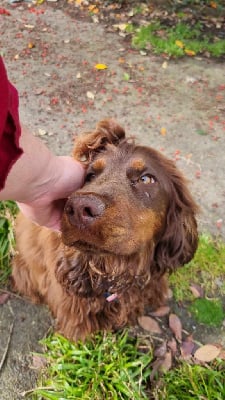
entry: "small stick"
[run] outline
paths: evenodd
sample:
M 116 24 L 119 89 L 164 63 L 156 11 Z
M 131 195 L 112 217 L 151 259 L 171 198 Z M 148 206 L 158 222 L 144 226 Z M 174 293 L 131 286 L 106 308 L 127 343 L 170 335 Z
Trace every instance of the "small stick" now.
M 2 369 L 7 356 L 11 340 L 12 336 L 13 329 L 14 325 L 14 320 L 10 327 L 8 340 L 7 341 L 6 347 L 0 362 L 0 374 Z

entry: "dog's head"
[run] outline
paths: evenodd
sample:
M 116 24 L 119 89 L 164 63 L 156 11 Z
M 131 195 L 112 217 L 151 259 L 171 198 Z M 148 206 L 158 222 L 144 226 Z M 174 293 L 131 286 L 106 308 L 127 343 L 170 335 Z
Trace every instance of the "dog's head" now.
M 177 169 L 174 163 L 152 148 L 137 145 L 132 141 L 126 140 L 124 131 L 114 120 L 104 120 L 98 124 L 96 130 L 81 137 L 76 143 L 74 154 L 75 158 L 83 162 L 87 167 L 86 179 L 83 187 L 70 196 L 66 204 L 62 224 L 62 232 L 63 242 L 69 247 L 73 246 L 81 251 L 96 255 L 131 259 L 137 257 L 147 260 L 152 273 L 164 273 L 188 262 L 193 256 L 197 246 L 197 226 L 195 217 L 197 207 L 187 187 L 185 179 Z

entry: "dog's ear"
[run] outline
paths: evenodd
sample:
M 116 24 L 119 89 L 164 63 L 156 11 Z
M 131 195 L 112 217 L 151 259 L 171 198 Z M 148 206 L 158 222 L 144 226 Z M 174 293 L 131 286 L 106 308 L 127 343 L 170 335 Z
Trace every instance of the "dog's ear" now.
M 155 251 L 154 258 L 156 269 L 160 274 L 168 271 L 172 272 L 176 268 L 189 262 L 193 257 L 197 248 L 198 242 L 198 237 L 196 215 L 199 210 L 197 205 L 192 197 L 190 193 L 185 179 L 172 162 L 170 162 L 170 172 L 171 176 L 170 183 L 170 203 L 168 207 L 165 231 L 161 239 L 156 246 Z
M 85 164 L 87 164 L 94 158 L 95 154 L 105 149 L 107 144 L 111 144 L 118 145 L 125 137 L 125 132 L 121 126 L 117 124 L 116 120 L 110 119 L 105 119 L 98 123 L 96 129 L 92 132 L 88 132 L 77 139 L 74 150 L 73 155 L 77 160 L 81 161 Z

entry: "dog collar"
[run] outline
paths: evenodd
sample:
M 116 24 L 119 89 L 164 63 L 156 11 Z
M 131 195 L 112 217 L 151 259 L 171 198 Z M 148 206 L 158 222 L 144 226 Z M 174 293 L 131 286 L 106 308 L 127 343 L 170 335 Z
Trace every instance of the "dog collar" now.
M 117 293 L 114 293 L 112 294 L 108 292 L 105 292 L 104 294 L 104 298 L 105 297 L 107 302 L 111 302 L 117 299 L 118 297 Z

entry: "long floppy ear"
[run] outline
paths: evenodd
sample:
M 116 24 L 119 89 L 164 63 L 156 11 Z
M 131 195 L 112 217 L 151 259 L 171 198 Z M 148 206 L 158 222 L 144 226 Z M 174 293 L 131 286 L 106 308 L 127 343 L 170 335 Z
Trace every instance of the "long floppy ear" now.
M 85 164 L 87 164 L 93 159 L 94 155 L 105 148 L 107 144 L 111 144 L 118 145 L 120 141 L 125 138 L 125 132 L 121 126 L 117 124 L 116 120 L 110 119 L 106 119 L 99 122 L 95 130 L 87 133 L 78 138 L 75 144 L 73 155 L 77 160 L 81 161 Z
M 198 234 L 197 229 L 196 214 L 199 210 L 197 205 L 191 195 L 187 186 L 187 182 L 180 172 L 177 169 L 173 162 L 168 160 L 167 162 L 169 167 L 170 183 L 168 189 L 170 196 L 170 203 L 168 207 L 167 214 L 166 225 L 164 233 L 157 245 L 156 245 L 154 257 L 154 262 L 157 271 L 161 274 L 167 271 L 171 272 L 176 268 L 189 262 L 193 257 L 197 248 L 198 242 Z

